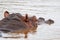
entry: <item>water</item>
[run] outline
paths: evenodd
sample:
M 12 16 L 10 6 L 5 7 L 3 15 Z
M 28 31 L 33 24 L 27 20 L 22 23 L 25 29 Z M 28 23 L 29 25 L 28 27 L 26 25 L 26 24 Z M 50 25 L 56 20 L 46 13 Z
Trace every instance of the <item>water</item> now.
M 28 38 L 26 39 L 22 38 L 24 37 L 20 38 L 16 38 L 18 39 L 12 38 L 0 38 L 0 40 L 60 40 L 60 0 L 0 0 L 0 20 L 4 17 L 3 14 L 4 11 L 7 10 L 11 13 L 15 12 L 20 13 L 23 15 L 27 13 L 29 14 L 29 16 L 35 15 L 38 17 L 36 18 L 43 17 L 47 20 L 48 19 L 52 19 L 56 22 L 50 26 L 46 24 L 40 25 L 38 26 L 37 33 L 33 35 L 34 34 L 28 34 Z

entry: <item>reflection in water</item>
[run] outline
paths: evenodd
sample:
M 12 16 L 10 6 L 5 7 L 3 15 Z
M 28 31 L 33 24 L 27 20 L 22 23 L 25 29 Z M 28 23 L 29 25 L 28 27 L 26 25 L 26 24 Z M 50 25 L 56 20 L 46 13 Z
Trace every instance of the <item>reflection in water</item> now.
M 1 32 L 0 37 L 5 38 L 24 38 L 25 35 L 24 34 L 20 34 L 12 33 L 2 33 Z M 37 31 L 32 32 L 28 33 L 28 34 L 35 35 L 36 35 Z M 29 36 L 30 35 L 28 35 L 28 36 Z

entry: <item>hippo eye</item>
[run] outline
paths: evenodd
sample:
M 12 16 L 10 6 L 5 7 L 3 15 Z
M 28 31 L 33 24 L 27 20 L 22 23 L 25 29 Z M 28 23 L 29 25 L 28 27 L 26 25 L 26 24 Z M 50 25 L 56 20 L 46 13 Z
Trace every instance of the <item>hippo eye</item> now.
M 20 21 L 20 20 L 15 18 L 12 20 Z

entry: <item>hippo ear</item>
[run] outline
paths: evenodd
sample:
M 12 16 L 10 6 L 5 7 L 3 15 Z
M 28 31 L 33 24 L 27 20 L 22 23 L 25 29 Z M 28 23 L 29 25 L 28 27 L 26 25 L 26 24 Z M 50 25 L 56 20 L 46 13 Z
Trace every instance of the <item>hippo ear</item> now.
M 4 17 L 8 17 L 9 16 L 9 12 L 7 11 L 4 12 Z
M 25 15 L 26 19 L 28 19 L 28 14 Z
M 26 14 L 25 17 L 25 21 L 28 21 L 28 14 Z

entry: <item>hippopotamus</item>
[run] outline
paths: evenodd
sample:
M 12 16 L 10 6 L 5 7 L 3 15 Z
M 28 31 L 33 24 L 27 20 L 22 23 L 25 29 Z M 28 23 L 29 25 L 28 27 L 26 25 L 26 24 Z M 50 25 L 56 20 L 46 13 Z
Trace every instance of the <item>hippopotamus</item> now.
M 36 30 L 36 28 L 34 30 L 34 26 L 35 27 L 37 27 L 37 23 L 35 22 L 38 22 L 34 20 L 35 18 L 34 17 L 36 16 L 30 17 L 28 17 L 27 13 L 25 17 L 23 16 L 19 13 L 15 13 L 9 14 L 8 10 L 7 12 L 6 10 L 4 13 L 4 17 L 1 21 L 0 19 L 0 31 L 4 32 L 5 33 L 17 33 L 17 34 L 21 33 L 25 34 L 25 38 L 27 38 L 27 34 L 31 31 Z

